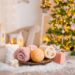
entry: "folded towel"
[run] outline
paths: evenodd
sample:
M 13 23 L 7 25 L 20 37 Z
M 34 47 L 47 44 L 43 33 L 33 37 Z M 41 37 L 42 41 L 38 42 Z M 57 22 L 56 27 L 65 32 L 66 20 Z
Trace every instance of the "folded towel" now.
M 17 49 L 14 55 L 15 58 L 22 63 L 25 63 L 30 60 L 30 49 L 27 47 L 23 47 L 18 49 Z

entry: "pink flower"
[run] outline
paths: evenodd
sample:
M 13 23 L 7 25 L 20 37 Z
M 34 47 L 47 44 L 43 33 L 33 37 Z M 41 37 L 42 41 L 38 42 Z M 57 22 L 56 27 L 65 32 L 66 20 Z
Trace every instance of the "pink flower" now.
M 75 30 L 75 25 L 72 25 L 71 28 L 71 30 Z

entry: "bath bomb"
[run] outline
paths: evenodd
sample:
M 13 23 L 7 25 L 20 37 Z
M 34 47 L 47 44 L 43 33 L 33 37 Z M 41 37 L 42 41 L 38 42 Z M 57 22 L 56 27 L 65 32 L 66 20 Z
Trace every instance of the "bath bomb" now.
M 43 61 L 44 59 L 44 52 L 40 49 L 35 50 L 31 51 L 31 58 L 33 62 L 39 63 Z

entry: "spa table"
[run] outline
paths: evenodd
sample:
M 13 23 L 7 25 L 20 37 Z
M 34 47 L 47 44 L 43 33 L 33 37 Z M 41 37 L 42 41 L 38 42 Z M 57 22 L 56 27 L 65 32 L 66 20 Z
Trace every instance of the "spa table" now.
M 4 71 L 0 71 L 0 75 L 75 75 L 75 57 L 73 58 L 69 58 L 67 62 L 66 61 L 66 66 L 62 69 L 57 71 L 49 72 L 29 72 L 17 73 L 10 72 Z

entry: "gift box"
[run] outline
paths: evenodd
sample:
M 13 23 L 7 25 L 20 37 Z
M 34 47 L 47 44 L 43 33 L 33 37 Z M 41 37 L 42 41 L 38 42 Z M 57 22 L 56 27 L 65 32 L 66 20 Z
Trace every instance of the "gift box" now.
M 66 59 L 65 54 L 64 52 L 59 52 L 57 53 L 56 54 L 56 55 L 54 59 L 54 62 L 61 64 L 63 64 L 65 61 L 65 57 Z

